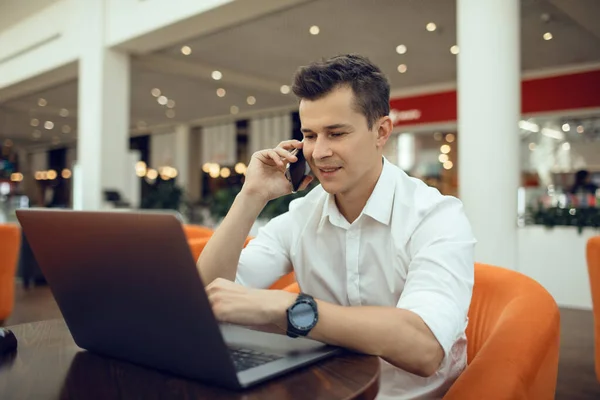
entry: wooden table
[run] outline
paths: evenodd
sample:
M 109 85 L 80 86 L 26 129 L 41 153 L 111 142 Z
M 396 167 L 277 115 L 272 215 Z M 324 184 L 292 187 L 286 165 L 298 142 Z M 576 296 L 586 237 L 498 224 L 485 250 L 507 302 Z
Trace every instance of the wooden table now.
M 7 327 L 14 332 L 19 342 L 17 352 L 0 359 L 0 396 L 1 400 L 24 399 L 222 399 L 276 399 L 280 400 L 295 399 L 374 399 L 379 389 L 379 361 L 376 357 L 354 354 L 348 354 L 326 360 L 242 392 L 236 392 L 206 385 L 128 363 L 99 356 L 81 349 L 75 343 L 63 320 L 59 319 Z

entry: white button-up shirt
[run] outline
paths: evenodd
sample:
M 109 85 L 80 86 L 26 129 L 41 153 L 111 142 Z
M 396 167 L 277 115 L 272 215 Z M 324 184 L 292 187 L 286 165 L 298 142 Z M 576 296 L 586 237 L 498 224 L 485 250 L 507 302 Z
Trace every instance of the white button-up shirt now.
M 460 201 L 454 197 L 444 196 L 421 181 L 408 176 L 400 169 L 384 159 L 384 167 L 373 192 L 359 217 L 351 224 L 338 211 L 334 198 L 319 185 L 304 197 L 293 201 L 288 212 L 271 220 L 241 253 L 236 280 L 243 285 L 258 288 L 267 288 L 282 276 L 293 270 L 301 290 L 321 300 L 344 306 L 386 306 L 407 309 L 419 315 L 432 331 L 444 350 L 445 357 L 438 371 L 430 377 L 420 377 L 395 367 L 383 360 L 379 399 L 420 399 L 441 398 L 466 366 L 466 339 L 465 332 L 474 276 L 473 250 L 476 242 Z

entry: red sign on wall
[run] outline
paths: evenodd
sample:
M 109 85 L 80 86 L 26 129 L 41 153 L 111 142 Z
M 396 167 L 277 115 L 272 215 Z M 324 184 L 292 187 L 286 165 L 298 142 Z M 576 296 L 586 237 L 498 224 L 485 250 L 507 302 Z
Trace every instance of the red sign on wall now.
M 522 113 L 526 114 L 566 110 L 571 110 L 600 107 L 600 70 L 558 76 L 525 80 L 521 83 L 522 99 Z M 436 123 L 453 122 L 457 121 L 457 90 L 451 90 L 437 93 L 392 99 L 390 103 L 390 114 L 396 126 Z

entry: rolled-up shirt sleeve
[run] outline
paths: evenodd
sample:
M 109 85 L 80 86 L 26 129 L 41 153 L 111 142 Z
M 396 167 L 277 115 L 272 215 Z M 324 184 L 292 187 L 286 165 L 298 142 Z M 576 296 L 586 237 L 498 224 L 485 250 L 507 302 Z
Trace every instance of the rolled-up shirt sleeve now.
M 290 260 L 289 251 L 292 233 L 291 228 L 292 226 L 290 213 L 288 212 L 274 218 L 269 221 L 264 227 L 260 228 L 257 235 L 242 251 L 240 257 L 235 281 L 244 286 L 255 288 L 264 289 L 268 288 L 281 277 L 292 271 L 292 265 Z
M 407 245 L 411 257 L 404 289 L 397 304 L 398 308 L 409 310 L 420 316 L 439 342 L 447 357 L 453 345 L 463 334 L 466 327 L 468 312 L 471 300 L 474 277 L 474 247 L 476 243 L 469 223 L 464 213 L 461 202 L 455 198 L 447 197 L 426 214 L 415 229 Z

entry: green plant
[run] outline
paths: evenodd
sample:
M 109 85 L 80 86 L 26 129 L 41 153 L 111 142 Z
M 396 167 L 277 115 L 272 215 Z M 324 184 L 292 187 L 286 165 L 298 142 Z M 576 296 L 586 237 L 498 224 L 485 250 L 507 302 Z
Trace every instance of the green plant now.
M 211 215 L 216 218 L 223 218 L 228 212 L 241 188 L 240 186 L 234 186 L 219 190 L 211 196 L 208 200 L 209 207 Z M 286 212 L 289 210 L 289 203 L 293 200 L 304 196 L 319 183 L 312 182 L 306 190 L 277 198 L 268 202 L 261 212 L 258 218 L 264 218 L 268 219 L 273 218 Z
M 183 189 L 175 184 L 175 180 L 163 180 L 159 176 L 152 185 L 143 181 L 146 186 L 143 191 L 144 195 L 143 194 L 140 208 L 144 209 L 169 209 L 179 211 L 182 205 L 184 196 Z
M 223 218 L 227 214 L 237 195 L 241 189 L 241 187 L 235 186 L 231 186 L 217 191 L 212 195 L 208 198 L 208 202 L 209 208 L 211 215 L 215 218 Z

